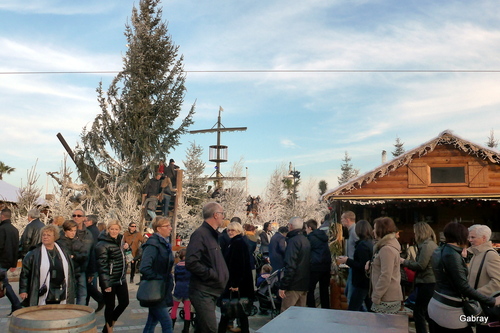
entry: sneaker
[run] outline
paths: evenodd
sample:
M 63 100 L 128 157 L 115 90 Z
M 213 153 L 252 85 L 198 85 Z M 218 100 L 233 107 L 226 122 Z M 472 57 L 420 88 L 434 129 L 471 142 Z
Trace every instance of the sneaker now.
M 98 307 L 96 308 L 95 313 L 99 312 L 100 311 L 104 308 L 105 304 L 105 302 L 103 301 L 98 303 Z

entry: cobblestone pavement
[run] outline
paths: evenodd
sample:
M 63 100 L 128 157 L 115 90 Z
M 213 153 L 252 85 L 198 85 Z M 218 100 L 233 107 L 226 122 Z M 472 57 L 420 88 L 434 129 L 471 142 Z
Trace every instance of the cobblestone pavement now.
M 114 332 L 124 332 L 137 333 L 142 332 L 147 319 L 148 309 L 140 306 L 136 298 L 136 294 L 138 286 L 134 284 L 129 284 L 129 292 L 130 304 L 115 325 Z M 6 296 L 0 299 L 0 332 L 8 332 L 8 328 L 10 323 L 10 318 L 8 318 L 10 311 L 10 303 Z M 269 322 L 271 319 L 270 315 L 263 315 L 257 314 L 257 315 L 249 317 L 250 332 L 254 332 Z M 104 324 L 103 310 L 96 314 L 97 327 L 97 331 L 100 332 Z M 174 329 L 174 333 L 181 333 L 183 326 L 183 322 L 179 317 Z M 18 282 L 10 282 L 16 294 L 19 291 Z M 97 303 L 91 299 L 90 306 L 95 309 L 97 307 Z M 410 323 L 410 332 L 415 332 L 413 323 Z M 161 327 L 159 324 L 154 332 L 161 332 Z M 217 310 L 217 318 L 221 317 L 220 314 Z M 190 332 L 194 332 L 193 327 Z

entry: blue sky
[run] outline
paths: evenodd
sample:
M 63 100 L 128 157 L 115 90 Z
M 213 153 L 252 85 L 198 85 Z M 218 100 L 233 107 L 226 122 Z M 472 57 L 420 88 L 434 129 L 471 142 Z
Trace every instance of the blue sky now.
M 273 170 L 290 162 L 300 171 L 304 182 L 325 179 L 331 188 L 336 186 L 344 151 L 348 151 L 355 167 L 363 173 L 380 165 L 382 150 L 392 151 L 395 138 L 399 136 L 408 150 L 436 136 L 447 128 L 464 138 L 483 145 L 492 128 L 500 138 L 500 72 L 460 72 L 460 70 L 500 70 L 500 14 L 497 1 L 338 1 L 334 0 L 284 1 L 206 1 L 178 0 L 162 2 L 164 20 L 168 21 L 169 31 L 183 55 L 187 77 L 184 110 L 196 101 L 193 130 L 210 128 L 216 123 L 219 106 L 224 108 L 222 122 L 227 127 L 248 126 L 247 132 L 223 133 L 221 143 L 229 146 L 229 162 L 222 166 L 222 172 L 228 171 L 233 162 L 243 158 L 248 171 L 250 192 L 254 195 L 261 194 Z M 119 71 L 122 67 L 122 56 L 126 50 L 124 27 L 137 0 L 80 1 L 30 0 L 0 0 L 0 73 L 43 71 Z M 100 80 L 108 86 L 115 74 L 42 74 L 26 75 L 0 74 L 0 111 L 1 117 L 0 160 L 17 169 L 13 174 L 4 176 L 4 180 L 17 186 L 26 181 L 26 172 L 36 162 L 41 184 L 45 186 L 45 172 L 59 170 L 64 150 L 55 135 L 60 131 L 73 148 L 78 141 L 82 128 L 90 124 L 99 110 L 95 90 Z M 213 172 L 213 165 L 208 162 L 208 146 L 216 143 L 215 133 L 182 136 L 182 144 L 170 155 L 181 165 L 189 142 L 194 141 L 204 147 L 208 176 Z M 424 72 L 356 72 L 356 70 L 420 70 Z M 239 70 L 295 70 L 299 72 L 237 72 Z M 341 70 L 346 72 L 300 72 L 305 70 Z M 218 70 L 235 72 L 217 73 L 189 72 Z M 451 72 L 429 72 L 424 70 L 439 70 Z

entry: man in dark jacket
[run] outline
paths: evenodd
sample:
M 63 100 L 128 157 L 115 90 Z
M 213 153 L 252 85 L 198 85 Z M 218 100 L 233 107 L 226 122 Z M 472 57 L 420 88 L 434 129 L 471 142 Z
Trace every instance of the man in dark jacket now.
M 307 292 L 309 288 L 309 276 L 310 252 L 311 248 L 309 242 L 302 232 L 303 220 L 299 217 L 292 217 L 289 221 L 288 225 L 289 231 L 287 235 L 287 245 L 285 253 L 284 268 L 284 275 L 280 282 L 279 292 L 279 296 L 283 299 L 281 307 L 281 313 L 291 306 L 306 306 Z
M 269 257 L 273 272 L 280 269 L 284 267 L 284 261 L 286 246 L 286 236 L 288 232 L 288 227 L 280 227 L 276 233 L 272 236 L 269 245 Z
M 328 309 L 330 308 L 329 297 L 330 273 L 332 260 L 331 259 L 331 254 L 328 245 L 328 236 L 323 230 L 317 229 L 318 225 L 317 221 L 311 219 L 306 222 L 306 229 L 307 237 L 311 245 L 310 277 L 310 281 L 307 299 L 307 307 L 316 307 L 315 294 L 316 285 L 319 281 L 320 300 L 321 307 Z
M 95 246 L 97 243 L 100 232 L 97 227 L 97 222 L 98 220 L 97 215 L 87 215 L 86 219 L 84 223 L 88 231 L 92 234 L 93 238 L 93 243 L 91 248 L 90 253 L 89 263 L 87 267 L 87 291 L 86 304 L 88 307 L 91 296 L 98 304 L 98 307 L 96 308 L 95 313 L 99 312 L 105 305 L 104 299 L 102 294 L 97 288 L 97 260 L 95 254 Z
M 218 242 L 218 235 L 217 228 L 222 224 L 225 214 L 221 205 L 215 202 L 210 202 L 203 207 L 203 214 L 204 222 L 191 236 L 190 241 L 187 247 L 186 260 L 186 267 L 191 273 L 189 297 L 196 310 L 196 328 L 197 332 L 217 332 L 217 322 L 215 313 L 216 301 L 225 289 L 229 276 L 228 270 Z
M 40 211 L 37 209 L 31 209 L 28 213 L 28 220 L 29 222 L 24 231 L 21 237 L 20 242 L 19 255 L 19 259 L 23 259 L 29 250 L 33 248 L 41 242 L 41 237 L 40 230 L 44 227 L 44 223 L 40 221 Z
M 151 218 L 151 222 L 156 216 L 156 210 L 158 203 L 159 194 L 161 193 L 161 183 L 162 183 L 161 179 L 162 173 L 157 173 L 154 178 L 151 178 L 147 184 L 142 195 L 142 203 L 141 205 L 146 211 L 147 216 Z
M 85 305 L 86 301 L 87 293 L 87 276 L 92 276 L 94 273 L 96 267 L 89 266 L 90 257 L 94 255 L 93 251 L 94 247 L 94 241 L 93 237 L 91 233 L 86 227 L 84 223 L 86 219 L 85 212 L 80 209 L 75 209 L 72 214 L 73 220 L 77 225 L 77 232 L 75 238 L 82 242 L 81 255 L 87 259 L 80 264 L 80 275 L 77 279 L 77 285 L 76 304 L 81 305 Z M 87 269 L 90 267 L 90 270 Z
M 7 276 L 7 270 L 14 271 L 17 267 L 19 244 L 19 231 L 12 225 L 10 220 L 11 216 L 11 210 L 6 208 L 0 212 L 0 271 L 5 273 L 3 281 L 3 285 L 6 290 L 6 294 L 11 304 L 11 308 L 12 312 L 18 309 L 22 308 L 20 301 L 9 283 Z

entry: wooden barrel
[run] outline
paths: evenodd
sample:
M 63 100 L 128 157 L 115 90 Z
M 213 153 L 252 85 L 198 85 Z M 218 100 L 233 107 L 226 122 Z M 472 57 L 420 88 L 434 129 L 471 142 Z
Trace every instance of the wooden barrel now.
M 96 322 L 94 309 L 90 307 L 81 305 L 65 304 L 56 304 L 54 305 L 32 306 L 15 311 L 10 319 L 9 332 L 16 333 L 35 333 L 46 332 L 55 333 L 59 332 L 82 333 L 93 333 L 97 332 L 96 327 Z

